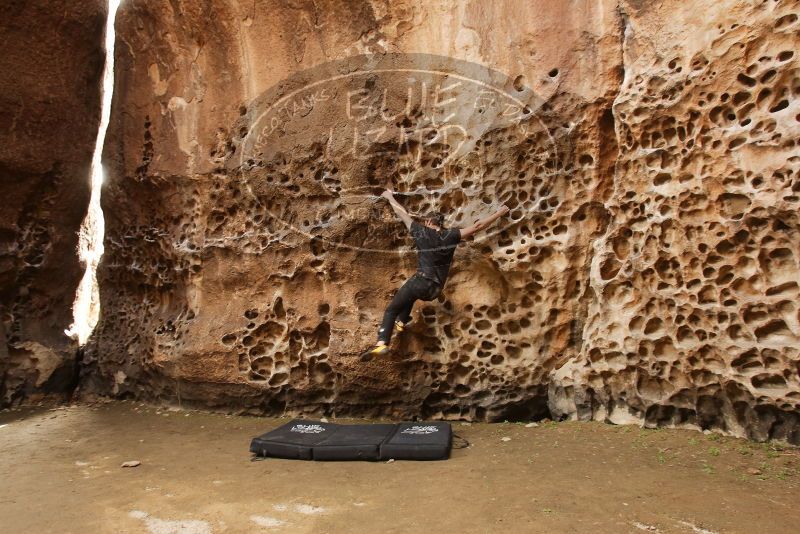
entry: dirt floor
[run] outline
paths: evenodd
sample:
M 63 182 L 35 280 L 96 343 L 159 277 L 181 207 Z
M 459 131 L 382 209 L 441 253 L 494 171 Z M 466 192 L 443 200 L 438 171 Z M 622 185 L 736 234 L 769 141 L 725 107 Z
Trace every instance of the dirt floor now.
M 712 434 L 675 430 L 652 430 L 596 423 L 488 424 L 454 424 L 455 431 L 472 443 L 444 462 L 332 463 L 279 460 L 250 462 L 249 439 L 287 421 L 160 409 L 127 402 L 94 405 L 0 412 L 0 531 L 5 533 L 86 532 L 198 534 L 216 532 L 330 532 L 334 533 L 477 532 L 687 532 L 797 533 L 800 528 L 800 450 L 775 444 L 759 444 Z M 140 461 L 139 467 L 121 468 L 125 461 Z

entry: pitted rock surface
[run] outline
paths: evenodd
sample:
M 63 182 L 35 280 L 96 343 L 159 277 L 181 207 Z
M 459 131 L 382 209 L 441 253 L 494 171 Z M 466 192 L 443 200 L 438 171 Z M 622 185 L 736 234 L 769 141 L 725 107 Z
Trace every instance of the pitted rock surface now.
M 205 5 L 158 5 L 130 0 L 118 15 L 117 87 L 106 152 L 112 167 L 102 202 L 107 219 L 106 253 L 100 268 L 102 319 L 87 350 L 83 389 L 118 396 L 173 401 L 254 412 L 414 416 L 496 420 L 547 415 L 694 426 L 762 437 L 798 438 L 797 188 L 798 88 L 796 3 L 786 2 L 697 2 L 690 14 L 685 3 L 597 2 L 575 4 L 548 2 L 348 2 L 334 9 L 301 2 L 288 9 L 282 2 L 211 2 Z M 467 61 L 505 74 L 504 90 L 525 96 L 534 116 L 522 129 L 476 115 L 469 119 L 470 144 L 464 158 L 452 161 L 449 143 L 429 143 L 416 159 L 391 136 L 383 142 L 388 154 L 362 158 L 326 141 L 316 123 L 339 129 L 343 123 L 333 114 L 286 129 L 280 150 L 251 154 L 247 144 L 265 93 L 289 94 L 294 79 L 316 68 L 365 54 L 388 57 L 421 53 L 450 60 L 454 73 Z M 388 178 L 410 211 L 444 210 L 448 225 L 465 225 L 504 202 L 512 211 L 494 233 L 461 244 L 444 294 L 434 303 L 418 303 L 413 325 L 397 339 L 392 356 L 363 365 L 357 355 L 371 343 L 385 304 L 416 265 L 406 233 L 377 195 Z M 394 126 L 414 128 L 424 119 L 412 109 Z M 405 91 L 386 78 L 364 84 L 385 84 L 392 95 Z
M 677 2 L 655 6 L 628 6 L 624 46 L 625 79 L 613 106 L 620 146 L 612 195 L 606 205 L 612 217 L 603 237 L 595 243 L 589 282 L 591 296 L 581 355 L 558 370 L 551 382 L 550 406 L 556 414 L 623 421 L 632 419 L 655 425 L 687 425 L 721 429 L 755 438 L 777 437 L 797 442 L 800 393 L 800 309 L 798 301 L 800 158 L 798 151 L 800 125 L 797 2 L 711 3 L 702 17 L 669 32 L 656 31 L 681 18 L 682 8 Z

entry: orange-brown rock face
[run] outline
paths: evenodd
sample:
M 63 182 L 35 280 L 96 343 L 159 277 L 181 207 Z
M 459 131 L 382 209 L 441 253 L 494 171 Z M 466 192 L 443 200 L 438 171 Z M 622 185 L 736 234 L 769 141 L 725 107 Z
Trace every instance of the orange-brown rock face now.
M 794 25 L 776 6 L 728 2 L 713 25 L 700 27 L 677 1 L 654 11 L 635 2 L 346 2 L 339 3 L 223 2 L 159 5 L 129 0 L 118 17 L 117 83 L 107 156 L 114 162 L 103 200 L 107 221 L 106 253 L 100 271 L 102 316 L 87 358 L 87 388 L 112 394 L 263 411 L 494 419 L 546 415 L 618 419 L 621 412 L 655 422 L 709 426 L 737 432 L 755 431 L 748 411 L 764 406 L 790 430 L 798 387 L 787 374 L 796 360 L 797 313 L 792 297 L 797 241 L 791 216 L 792 152 L 797 134 L 792 48 Z M 393 291 L 416 267 L 409 239 L 378 194 L 388 180 L 411 211 L 444 210 L 448 225 L 464 225 L 505 202 L 512 210 L 494 229 L 459 246 L 445 293 L 433 303 L 418 303 L 413 325 L 397 339 L 393 355 L 364 365 L 357 354 L 373 341 L 379 318 Z M 765 315 L 745 343 L 747 308 L 762 305 Z M 742 75 L 758 84 L 766 77 L 772 97 L 759 99 L 760 86 L 742 88 Z M 764 328 L 787 341 L 779 348 L 757 338 Z M 731 29 L 726 17 L 748 18 L 754 25 Z M 742 360 L 751 348 L 763 371 Z M 706 418 L 708 397 L 714 402 L 716 418 Z
M 797 152 L 800 128 L 797 2 L 703 2 L 702 18 L 687 14 L 685 4 L 667 2 L 656 8 L 648 3 L 629 2 L 624 43 L 625 78 L 614 104 L 620 148 L 612 192 L 606 206 L 612 216 L 603 238 L 595 242 L 589 281 L 591 296 L 581 355 L 563 366 L 551 380 L 551 407 L 555 412 L 591 418 L 718 428 L 760 439 L 770 436 L 798 442 L 800 387 L 800 310 L 798 300 L 800 157 Z
M 79 228 L 89 201 L 89 168 L 98 124 L 100 105 L 100 79 L 103 62 L 102 42 L 105 17 L 105 1 L 46 1 L 10 1 L 3 4 L 0 37 L 4 51 L 0 56 L 0 249 L 0 407 L 34 394 L 68 390 L 74 386 L 76 344 L 63 333 L 72 321 L 71 307 L 82 272 L 76 253 Z

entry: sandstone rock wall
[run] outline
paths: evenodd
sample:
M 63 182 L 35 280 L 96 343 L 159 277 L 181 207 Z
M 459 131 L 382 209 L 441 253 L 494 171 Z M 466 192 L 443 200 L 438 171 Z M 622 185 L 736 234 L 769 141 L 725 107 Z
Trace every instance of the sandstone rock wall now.
M 800 391 L 800 307 L 798 303 L 799 260 L 800 124 L 800 83 L 798 2 L 702 2 L 700 18 L 680 3 L 629 2 L 625 7 L 624 82 L 613 106 L 620 146 L 613 191 L 606 205 L 612 217 L 603 237 L 595 242 L 590 273 L 590 305 L 581 355 L 559 369 L 550 383 L 553 412 L 591 418 L 716 428 L 759 439 L 776 437 L 798 442 Z
M 794 306 L 797 248 L 793 159 L 797 137 L 794 3 L 663 3 L 658 9 L 645 2 L 228 2 L 155 4 L 130 0 L 118 16 L 117 86 L 106 154 L 114 169 L 102 197 L 107 220 L 106 253 L 100 271 L 102 318 L 86 357 L 85 389 L 127 397 L 153 398 L 256 411 L 497 419 L 554 415 L 615 420 L 632 417 L 658 424 L 683 424 L 796 439 L 797 310 Z M 420 143 L 413 159 L 395 135 L 381 140 L 382 152 L 359 154 L 336 142 L 348 126 L 327 100 L 304 109 L 258 152 L 250 145 L 263 107 L 324 76 L 349 74 L 359 54 L 395 62 L 427 53 L 430 70 L 481 72 L 528 110 L 514 127 L 493 116 L 465 112 L 470 139 L 456 159 L 450 143 Z M 419 305 L 415 322 L 391 358 L 362 365 L 357 355 L 371 340 L 390 294 L 415 267 L 403 229 L 374 197 L 388 176 L 415 213 L 437 206 L 448 213 L 448 224 L 464 224 L 502 201 L 512 208 L 510 220 L 491 235 L 460 245 L 448 286 L 438 302 Z M 385 76 L 363 81 L 363 88 L 405 94 L 402 80 Z M 388 130 L 423 127 L 426 116 L 411 109 Z M 776 423 L 753 422 L 766 409 Z
M 89 201 L 89 167 L 98 124 L 100 105 L 100 78 L 104 59 L 102 45 L 105 17 L 105 1 L 15 1 L 3 3 L 0 39 L 4 51 L 0 56 L 0 225 L 0 407 L 19 401 L 24 397 L 45 392 L 65 391 L 74 386 L 76 344 L 63 334 L 72 321 L 71 307 L 82 272 L 76 253 L 78 231 Z

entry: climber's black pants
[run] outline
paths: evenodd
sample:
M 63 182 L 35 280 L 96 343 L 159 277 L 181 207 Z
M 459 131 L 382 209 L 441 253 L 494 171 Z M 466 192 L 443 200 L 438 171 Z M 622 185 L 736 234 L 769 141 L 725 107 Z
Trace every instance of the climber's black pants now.
M 396 318 L 405 323 L 410 322 L 412 307 L 416 300 L 431 301 L 438 297 L 441 291 L 441 286 L 436 282 L 424 277 L 418 273 L 409 279 L 399 288 L 386 309 L 381 326 L 378 333 L 378 340 L 388 344 L 391 338 Z

